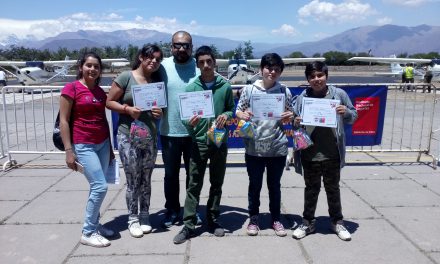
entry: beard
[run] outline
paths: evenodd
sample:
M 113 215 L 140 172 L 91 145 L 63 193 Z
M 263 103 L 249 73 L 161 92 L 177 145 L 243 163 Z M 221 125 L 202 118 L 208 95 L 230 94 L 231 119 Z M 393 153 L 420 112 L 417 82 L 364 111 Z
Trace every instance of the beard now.
M 182 52 L 178 51 L 174 53 L 173 54 L 174 60 L 179 63 L 184 63 L 188 62 L 189 58 L 190 60 L 190 55 L 185 51 Z

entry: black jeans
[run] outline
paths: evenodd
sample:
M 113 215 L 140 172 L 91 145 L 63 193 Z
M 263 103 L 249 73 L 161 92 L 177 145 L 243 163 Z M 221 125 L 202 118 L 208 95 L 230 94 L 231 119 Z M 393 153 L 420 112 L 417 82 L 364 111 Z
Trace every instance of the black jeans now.
M 186 188 L 188 184 L 189 165 L 192 143 L 191 137 L 175 137 L 161 136 L 162 154 L 165 169 L 164 184 L 164 190 L 166 202 L 165 203 L 165 208 L 170 212 L 179 213 L 180 209 L 179 195 L 180 189 L 179 180 L 179 176 L 182 153 L 186 172 Z
M 327 196 L 328 210 L 331 222 L 335 223 L 339 220 L 343 219 L 341 204 L 340 189 L 339 185 L 340 179 L 340 159 L 331 159 L 333 160 L 317 161 L 310 161 L 302 160 L 302 164 L 304 172 L 304 180 L 306 186 L 304 192 L 304 207 L 303 218 L 309 221 L 313 220 L 315 217 L 315 212 L 318 200 L 318 198 L 321 186 L 321 175 L 323 178 L 324 185 Z
M 280 221 L 281 186 L 280 182 L 286 162 L 286 156 L 274 157 L 261 157 L 245 154 L 245 160 L 249 178 L 248 197 L 248 208 L 250 217 L 251 216 L 259 214 L 260 196 L 263 180 L 264 171 L 267 167 L 267 185 L 269 193 L 269 208 L 273 221 Z

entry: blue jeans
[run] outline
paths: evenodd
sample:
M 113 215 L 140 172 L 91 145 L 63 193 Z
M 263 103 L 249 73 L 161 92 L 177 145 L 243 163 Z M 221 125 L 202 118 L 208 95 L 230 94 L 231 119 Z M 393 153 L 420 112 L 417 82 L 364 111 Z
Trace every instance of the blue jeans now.
M 180 209 L 179 195 L 180 189 L 179 175 L 181 164 L 182 153 L 186 172 L 186 188 L 188 185 L 189 164 L 192 146 L 192 141 L 191 137 L 177 137 L 161 136 L 162 152 L 162 157 L 165 169 L 164 186 L 165 200 L 166 198 L 165 207 L 169 212 L 179 213 Z
M 110 150 L 109 139 L 106 139 L 105 141 L 99 144 L 73 144 L 78 161 L 84 166 L 84 174 L 90 186 L 89 196 L 87 201 L 85 217 L 83 228 L 83 234 L 90 235 L 97 230 L 99 222 L 99 214 L 101 205 L 105 197 L 108 188 L 105 176 L 105 174 L 108 168 L 110 159 Z
M 259 215 L 260 197 L 264 172 L 267 167 L 267 184 L 269 195 L 269 209 L 273 221 L 280 221 L 281 186 L 280 182 L 286 162 L 286 156 L 274 157 L 261 157 L 245 154 L 245 160 L 249 178 L 248 197 L 248 208 L 250 216 Z

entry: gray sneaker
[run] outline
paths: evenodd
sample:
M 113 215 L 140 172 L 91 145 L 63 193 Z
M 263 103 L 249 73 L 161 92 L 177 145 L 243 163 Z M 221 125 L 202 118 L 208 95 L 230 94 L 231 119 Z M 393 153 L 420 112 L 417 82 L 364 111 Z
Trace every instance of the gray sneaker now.
M 190 229 L 185 226 L 184 226 L 180 232 L 174 237 L 173 242 L 175 244 L 180 244 L 185 242 L 195 235 L 194 231 Z
M 305 219 L 303 219 L 303 223 L 296 228 L 293 232 L 292 237 L 298 239 L 304 238 L 307 235 L 311 233 L 315 232 L 315 224 L 316 220 L 309 221 Z

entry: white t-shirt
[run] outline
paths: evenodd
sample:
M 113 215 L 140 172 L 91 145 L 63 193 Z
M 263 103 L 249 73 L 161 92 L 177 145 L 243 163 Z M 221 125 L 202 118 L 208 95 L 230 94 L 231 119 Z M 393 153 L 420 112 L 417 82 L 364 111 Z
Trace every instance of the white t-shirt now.
M 0 70 L 0 80 L 5 80 L 5 72 Z

